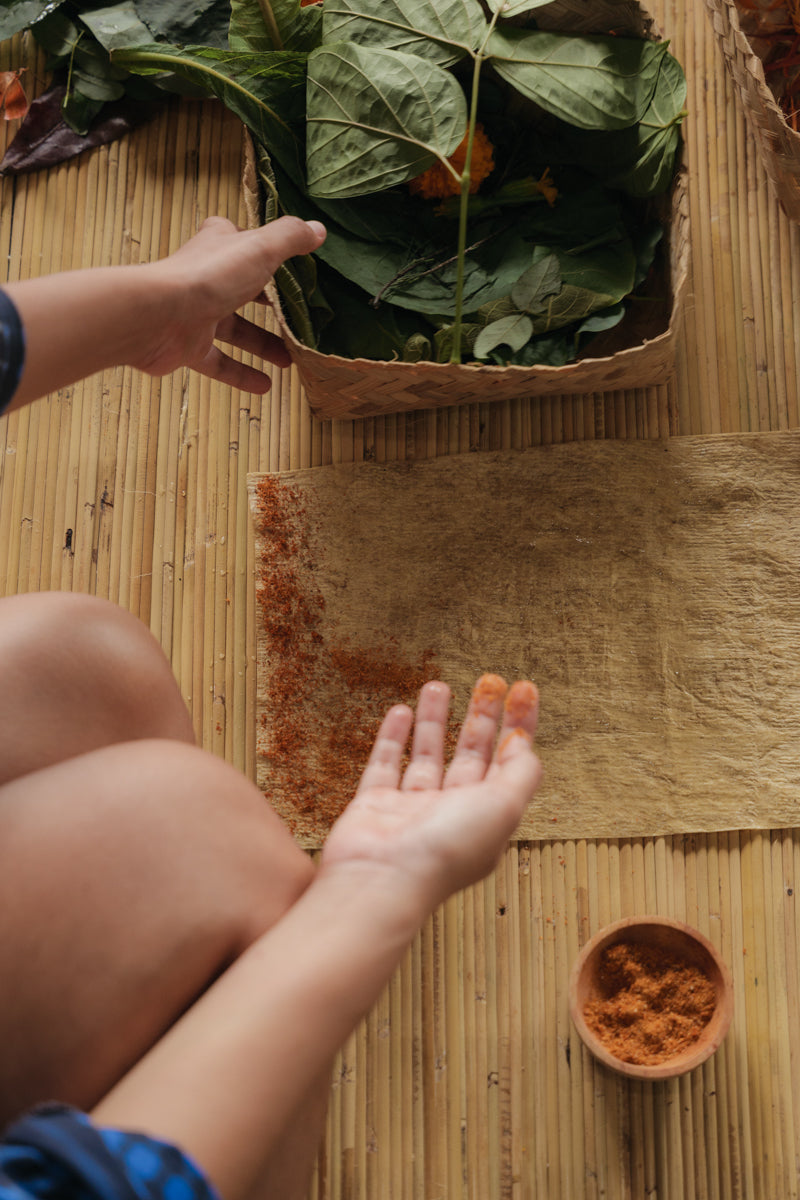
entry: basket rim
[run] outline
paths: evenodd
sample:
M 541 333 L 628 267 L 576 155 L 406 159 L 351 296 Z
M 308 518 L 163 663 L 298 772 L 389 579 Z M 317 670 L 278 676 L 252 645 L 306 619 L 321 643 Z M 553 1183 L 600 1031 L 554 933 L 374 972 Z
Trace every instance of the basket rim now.
M 557 366 L 542 364 L 527 366 L 512 364 L 505 366 L 481 362 L 445 363 L 428 360 L 413 362 L 327 354 L 307 345 L 298 339 L 284 314 L 277 288 L 271 280 L 267 291 L 283 336 L 287 341 L 293 361 L 301 366 L 307 363 L 330 364 L 331 370 L 340 369 L 371 371 L 382 368 L 401 372 L 405 375 L 443 375 L 462 371 L 474 376 L 500 376 L 524 381 L 540 378 L 573 380 L 581 373 L 585 374 L 625 361 L 644 352 L 665 346 L 675 339 L 682 312 L 687 287 L 690 250 L 689 237 L 685 236 L 678 247 L 676 268 L 670 272 L 672 289 L 669 323 L 661 332 L 634 345 L 624 347 L 609 355 L 594 357 L 588 355 L 573 362 Z M 688 224 L 688 191 L 689 171 L 686 163 L 679 163 L 668 196 L 672 216 L 681 215 L 684 224 Z

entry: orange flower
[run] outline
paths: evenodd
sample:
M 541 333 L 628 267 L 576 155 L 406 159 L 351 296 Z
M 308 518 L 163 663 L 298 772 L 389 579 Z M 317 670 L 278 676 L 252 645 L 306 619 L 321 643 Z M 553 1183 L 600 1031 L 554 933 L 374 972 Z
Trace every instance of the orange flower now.
M 441 162 L 437 162 L 422 174 L 409 182 L 410 191 L 427 199 L 442 199 L 460 194 L 460 183 L 445 167 Z M 493 147 L 480 124 L 476 124 L 472 152 L 469 192 L 472 194 L 478 191 L 481 184 L 494 169 Z M 468 133 L 448 160 L 459 175 L 463 172 L 465 163 L 468 137 Z

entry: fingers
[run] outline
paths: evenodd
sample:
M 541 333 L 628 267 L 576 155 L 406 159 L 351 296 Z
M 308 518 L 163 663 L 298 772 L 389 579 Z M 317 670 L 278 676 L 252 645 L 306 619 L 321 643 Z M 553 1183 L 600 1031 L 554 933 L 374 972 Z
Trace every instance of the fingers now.
M 503 718 L 494 759 L 489 771 L 490 776 L 497 770 L 512 760 L 524 755 L 539 761 L 529 753 L 538 722 L 539 698 L 538 689 L 529 681 L 517 681 L 510 690 L 505 700 Z
M 417 707 L 411 756 L 411 760 L 403 776 L 402 787 L 403 791 L 437 789 L 441 786 L 444 756 L 444 739 L 449 707 L 450 691 L 446 684 L 435 681 L 425 684 L 421 691 Z
M 498 721 L 503 710 L 503 702 L 508 686 L 500 676 L 487 674 L 480 677 L 473 690 L 465 719 L 461 729 L 453 759 L 445 777 L 444 787 L 459 786 L 479 781 L 483 778 L 492 758 Z
M 357 791 L 357 795 L 370 788 L 397 788 L 399 782 L 401 761 L 408 739 L 413 721 L 413 711 L 406 705 L 398 705 L 390 709 L 381 725 L 367 765 L 362 775 Z
M 283 342 L 278 336 L 263 329 L 237 314 L 232 314 L 220 322 L 216 330 L 216 337 L 226 343 L 271 362 L 280 367 L 287 367 L 291 365 L 291 358 Z

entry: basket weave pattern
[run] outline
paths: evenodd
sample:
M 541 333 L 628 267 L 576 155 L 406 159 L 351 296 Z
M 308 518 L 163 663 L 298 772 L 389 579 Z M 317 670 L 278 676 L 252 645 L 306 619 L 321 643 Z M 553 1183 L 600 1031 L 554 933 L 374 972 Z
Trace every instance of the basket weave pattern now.
M 669 290 L 670 312 L 667 329 L 606 357 L 588 358 L 563 366 L 508 366 L 388 361 L 346 358 L 318 352 L 298 341 L 287 321 L 276 289 L 270 289 L 270 297 L 281 332 L 304 388 L 311 411 L 318 419 L 347 419 L 443 407 L 459 404 L 551 395 L 587 394 L 653 386 L 666 382 L 673 373 L 689 266 L 689 212 L 686 168 L 680 167 L 664 207 L 666 282 Z M 557 0 L 536 12 L 538 26 L 584 34 L 608 32 L 655 39 L 661 37 L 650 14 L 635 0 Z M 252 224 L 261 208 L 254 149 L 248 137 L 244 173 L 245 204 Z
M 742 30 L 734 0 L 705 0 L 715 34 L 756 142 L 764 167 L 782 208 L 791 220 L 800 223 L 800 135 L 790 128 L 766 81 L 762 62 L 754 52 L 748 39 Z

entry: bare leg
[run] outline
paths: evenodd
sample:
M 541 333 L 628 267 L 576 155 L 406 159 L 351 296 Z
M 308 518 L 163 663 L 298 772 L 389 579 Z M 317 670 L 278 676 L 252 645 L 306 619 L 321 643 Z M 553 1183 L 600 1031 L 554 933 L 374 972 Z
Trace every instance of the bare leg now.
M 0 992 L 0 1124 L 39 1101 L 56 1098 L 89 1109 L 252 940 L 279 920 L 309 883 L 314 870 L 256 788 L 234 768 L 194 747 L 191 721 L 163 652 L 140 621 L 105 601 L 64 593 L 45 593 L 0 599 L 0 975 L 5 982 Z M 305 1195 L 321 1131 L 330 1080 L 323 1079 L 264 1172 L 267 1191 L 291 1200 Z
M 0 598 L 0 784 L 26 773 L 111 743 L 153 736 L 194 742 L 191 720 L 163 651 L 142 622 L 115 605 L 98 598 L 69 593 L 49 592 Z

